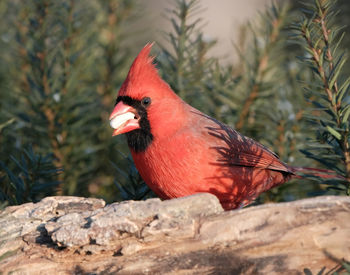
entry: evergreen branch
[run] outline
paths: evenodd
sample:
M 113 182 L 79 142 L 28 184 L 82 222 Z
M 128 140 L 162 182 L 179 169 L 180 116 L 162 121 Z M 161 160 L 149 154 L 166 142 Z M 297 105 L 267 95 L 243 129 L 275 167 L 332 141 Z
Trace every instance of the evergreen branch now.
M 12 118 L 5 122 L 0 124 L 0 136 L 1 138 L 1 133 L 5 127 L 6 127 L 14 123 L 16 119 L 14 118 Z
M 113 100 L 112 95 L 114 74 L 116 66 L 113 61 L 114 58 L 117 53 L 118 47 L 118 42 L 116 39 L 118 33 L 116 29 L 118 26 L 118 22 L 119 20 L 117 10 L 118 12 L 118 1 L 109 1 L 107 11 L 107 15 L 106 38 L 106 44 L 104 48 L 106 66 L 105 67 L 105 71 L 103 76 L 104 80 L 102 84 L 102 87 L 98 89 L 99 93 L 101 94 L 103 98 L 102 102 L 105 106 L 106 110 L 108 107 Z
M 6 63 L 0 62 L 0 83 L 2 75 L 2 66 L 10 66 L 6 78 L 11 80 L 11 88 L 5 89 L 0 85 L 0 94 L 7 108 L 10 117 L 16 117 L 15 125 L 8 130 L 2 132 L 0 138 L 1 160 L 13 172 L 14 161 L 8 157 L 15 148 L 31 143 L 38 152 L 45 154 L 52 152 L 55 157 L 52 161 L 57 167 L 65 167 L 64 173 L 57 175 L 61 184 L 56 194 L 89 196 L 89 193 L 103 195 L 106 200 L 111 201 L 118 195 L 113 184 L 112 169 L 101 160 L 112 159 L 121 166 L 120 158 L 115 157 L 115 146 L 118 140 L 110 138 L 110 129 L 106 122 L 108 118 L 107 113 L 111 108 L 116 87 L 120 86 L 123 75 L 127 69 L 125 61 L 131 60 L 132 56 L 128 54 L 131 42 L 121 50 L 120 44 L 125 42 L 125 37 L 130 31 L 126 22 L 134 13 L 134 1 L 124 0 L 91 1 L 85 2 L 70 0 L 59 1 L 40 0 L 20 3 L 9 1 L 5 4 L 9 11 L 8 16 L 0 18 L 1 24 L 0 29 L 5 32 L 6 39 L 0 39 L 1 47 L 7 38 L 9 47 L 0 52 L 1 62 L 6 57 Z M 108 87 L 102 94 L 95 92 L 105 84 L 104 71 L 109 73 L 107 79 Z M 105 29 L 108 29 L 112 40 L 105 44 Z M 6 111 L 0 108 L 1 116 L 8 121 L 7 115 L 3 116 Z M 112 49 L 105 58 L 106 48 Z M 9 100 L 12 90 L 16 94 Z M 90 186 L 98 186 L 92 192 Z M 11 108 L 15 102 L 17 108 Z M 4 25 L 11 26 L 5 30 Z
M 331 117 L 330 121 L 326 118 L 318 116 L 312 119 L 320 122 L 319 129 L 322 129 L 323 133 L 332 135 L 328 139 L 339 146 L 343 156 L 345 167 L 345 174 L 347 181 L 347 194 L 350 195 L 350 155 L 349 132 L 349 123 L 346 119 L 344 122 L 344 110 L 348 109 L 348 105 L 344 104 L 339 95 L 339 76 L 346 59 L 344 55 L 340 55 L 336 63 L 334 56 L 337 49 L 343 36 L 341 36 L 338 42 L 334 44 L 330 37 L 335 37 L 335 30 L 331 29 L 327 27 L 329 19 L 332 17 L 332 3 L 328 0 L 315 0 L 315 6 L 310 19 L 306 19 L 299 26 L 300 33 L 306 44 L 306 50 L 311 56 L 310 60 L 306 59 L 306 62 L 311 62 L 311 67 L 318 76 L 322 84 L 323 91 L 326 96 L 325 100 L 327 101 L 329 107 L 323 107 L 323 112 L 325 112 Z M 348 87 L 344 89 L 348 90 Z
M 248 117 L 248 115 L 250 111 L 250 109 L 255 100 L 258 96 L 259 92 L 259 85 L 257 84 L 255 84 L 249 93 L 248 97 L 245 101 L 241 111 L 237 122 L 235 126 L 235 129 L 239 131 L 241 131 L 245 124 Z
M 70 72 L 70 68 L 71 66 L 69 58 L 70 54 L 70 49 L 72 42 L 73 38 L 74 39 L 72 31 L 73 26 L 73 16 L 74 2 L 75 1 L 71 0 L 67 3 L 68 9 L 67 22 L 67 26 L 68 28 L 67 35 L 63 41 L 63 76 L 62 91 L 63 95 L 67 94 L 68 90 L 68 81 Z
M 34 152 L 31 146 L 22 151 L 20 158 L 17 158 L 11 155 L 11 161 L 15 164 L 15 168 L 11 169 L 0 160 L 0 175 L 3 179 L 0 183 L 0 201 L 4 202 L 5 200 L 9 205 L 20 204 L 27 202 L 36 202 L 44 196 L 53 195 L 54 192 L 53 187 L 57 187 L 59 183 L 57 179 L 62 170 L 61 168 L 56 168 L 54 164 L 52 155 L 43 156 Z M 2 176 L 3 173 L 6 176 Z
M 285 136 L 285 122 L 282 118 L 282 120 L 280 120 L 278 125 L 277 128 L 278 134 L 278 138 L 275 143 L 277 150 L 278 148 L 277 154 L 280 156 L 284 156 L 285 152 L 285 148 L 284 146 L 286 137 Z
M 34 51 L 36 55 L 39 60 L 39 71 L 40 79 L 38 84 L 42 87 L 45 96 L 44 98 L 44 102 L 41 106 L 42 111 L 48 123 L 48 135 L 52 148 L 53 152 L 56 157 L 54 162 L 57 169 L 64 166 L 62 162 L 64 158 L 62 151 L 61 153 L 60 143 L 57 138 L 56 127 L 56 118 L 57 116 L 52 105 L 50 104 L 52 99 L 52 93 L 51 88 L 49 82 L 48 70 L 47 66 L 48 64 L 47 57 L 48 53 L 46 47 L 46 32 L 44 24 L 46 23 L 48 17 L 48 13 L 49 1 L 44 1 L 41 3 L 37 3 L 36 7 L 38 16 L 36 19 L 38 23 L 38 29 L 40 33 L 40 37 L 36 40 L 35 37 L 35 33 L 33 32 L 34 43 L 37 43 L 39 46 L 37 52 Z
M 266 74 L 270 59 L 270 53 L 273 48 L 278 41 L 281 29 L 285 22 L 287 7 L 285 6 L 281 12 L 274 13 L 276 17 L 271 21 L 271 29 L 269 33 L 268 42 L 265 46 L 261 54 L 258 58 L 258 62 L 256 66 L 256 70 L 252 80 L 251 80 L 252 86 L 245 101 L 244 100 L 243 106 L 240 111 L 240 114 L 236 123 L 235 127 L 239 132 L 243 129 L 249 115 L 251 108 L 255 101 L 258 97 L 260 92 L 260 87 L 263 83 L 265 74 Z M 277 7 L 273 6 L 273 9 L 277 11 Z
M 210 72 L 214 63 L 212 58 L 205 57 L 208 52 L 216 42 L 215 40 L 209 41 L 204 40 L 202 30 L 202 18 L 195 18 L 196 13 L 201 11 L 200 1 L 196 0 L 176 0 L 175 8 L 168 11 L 173 30 L 164 35 L 173 50 L 169 50 L 164 46 L 162 46 L 162 53 L 156 60 L 164 79 L 174 90 L 178 94 L 185 100 L 197 107 L 200 105 L 205 106 L 206 110 L 201 110 L 208 113 L 212 112 L 213 100 L 207 88 L 211 83 Z

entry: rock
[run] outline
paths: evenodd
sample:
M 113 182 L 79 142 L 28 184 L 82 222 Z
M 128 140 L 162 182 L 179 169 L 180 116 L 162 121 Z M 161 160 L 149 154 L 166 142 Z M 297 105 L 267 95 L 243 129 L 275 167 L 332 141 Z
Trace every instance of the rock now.
M 324 267 L 327 272 L 340 266 L 341 260 L 350 261 L 350 197 L 320 197 L 287 203 L 269 204 L 232 211 L 225 212 L 215 196 L 208 194 L 198 194 L 188 197 L 165 201 L 150 199 L 146 201 L 130 201 L 105 205 L 103 200 L 89 198 L 67 197 L 48 197 L 37 203 L 8 207 L 0 213 L 0 269 L 3 274 L 107 274 L 111 273 L 126 274 L 303 274 L 305 268 L 316 274 Z

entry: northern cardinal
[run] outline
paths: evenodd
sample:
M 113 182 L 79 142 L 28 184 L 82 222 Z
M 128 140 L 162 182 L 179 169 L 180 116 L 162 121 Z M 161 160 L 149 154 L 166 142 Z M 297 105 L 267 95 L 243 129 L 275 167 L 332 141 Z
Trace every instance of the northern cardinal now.
M 224 209 L 228 210 L 244 206 L 253 200 L 261 193 L 271 188 L 284 183 L 293 177 L 298 169 L 290 166 L 282 162 L 277 155 L 261 144 L 243 135 L 226 125 L 204 114 L 188 104 L 175 94 L 167 83 L 160 78 L 153 62 L 153 57 L 149 56 L 152 44 L 147 44 L 141 51 L 134 61 L 124 82 L 119 91 L 115 107 L 110 116 L 110 124 L 113 129 L 113 136 L 125 133 L 130 150 L 137 169 L 148 186 L 161 198 L 168 199 L 206 192 L 214 194 L 218 198 Z

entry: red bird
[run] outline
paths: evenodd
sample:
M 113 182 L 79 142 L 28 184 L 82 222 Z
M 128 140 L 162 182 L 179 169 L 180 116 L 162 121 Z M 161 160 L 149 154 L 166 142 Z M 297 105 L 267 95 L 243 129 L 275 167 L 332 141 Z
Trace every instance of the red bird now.
M 147 44 L 135 59 L 125 80 L 119 91 L 115 107 L 110 117 L 110 124 L 114 129 L 113 136 L 126 133 L 128 144 L 137 169 L 144 180 L 153 191 L 161 198 L 168 199 L 186 196 L 193 194 L 206 192 L 214 194 L 220 201 L 224 209 L 228 210 L 243 206 L 255 199 L 259 194 L 291 179 L 298 168 L 291 167 L 281 161 L 277 155 L 259 143 L 243 135 L 226 125 L 206 115 L 189 105 L 174 93 L 168 84 L 161 79 L 153 62 L 153 57 L 149 56 L 152 44 Z

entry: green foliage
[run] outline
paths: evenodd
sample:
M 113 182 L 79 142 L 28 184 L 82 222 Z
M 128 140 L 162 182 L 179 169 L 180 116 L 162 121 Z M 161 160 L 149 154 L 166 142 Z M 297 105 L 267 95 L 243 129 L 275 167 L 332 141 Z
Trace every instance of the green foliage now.
M 55 190 L 59 183 L 57 179 L 61 169 L 56 168 L 53 163 L 53 156 L 51 155 L 41 156 L 34 153 L 32 148 L 30 146 L 28 149 L 24 149 L 22 153 L 18 159 L 13 156 L 10 156 L 11 161 L 15 164 L 15 168 L 11 170 L 2 162 L 0 160 L 0 201 L 5 201 L 10 204 L 21 204 L 27 202 L 35 202 L 46 196 L 54 194 Z
M 1 6 L 3 13 L 1 26 L 13 26 L 2 30 L 3 35 L 1 59 L 9 66 L 1 96 L 3 100 L 1 112 L 7 120 L 12 121 L 13 127 L 7 127 L 3 134 L 1 142 L 7 146 L 1 146 L 0 154 L 4 164 L 12 166 L 9 156 L 15 148 L 21 148 L 31 143 L 37 152 L 45 155 L 51 153 L 55 156 L 53 162 L 57 169 L 64 168 L 64 172 L 59 174 L 60 185 L 55 194 L 88 196 L 93 195 L 103 196 L 109 201 L 117 198 L 110 191 L 115 190 L 113 168 L 109 161 L 119 162 L 123 159 L 113 154 L 115 144 L 123 142 L 110 138 L 111 132 L 108 123 L 108 112 L 112 108 L 117 86 L 120 85 L 127 71 L 132 56 L 131 52 L 133 48 L 123 44 L 128 38 L 125 25 L 133 16 L 134 1 L 121 1 L 115 0 L 82 2 L 70 0 L 60 1 L 41 0 L 22 3 L 18 1 L 8 1 Z
M 143 199 L 153 195 L 135 170 L 124 138 L 112 138 L 108 120 L 117 91 L 125 77 L 132 60 L 145 42 L 136 24 L 141 16 L 137 11 L 144 2 L 122 0 L 62 1 L 44 0 L 0 1 L 0 151 L 2 200 L 12 204 L 35 200 L 47 194 L 90 196 L 98 196 L 110 201 L 125 199 Z M 341 39 L 350 39 L 341 35 L 337 24 L 345 25 L 348 16 L 332 13 L 333 8 L 349 9 L 350 5 L 345 1 L 339 1 L 337 5 L 330 1 L 303 1 L 309 3 L 301 23 L 293 24 L 301 15 L 298 3 L 273 5 L 255 18 L 253 22 L 241 26 L 240 36 L 234 48 L 239 58 L 233 65 L 208 55 L 215 49 L 216 39 L 208 39 L 203 30 L 205 21 L 201 16 L 202 7 L 199 0 L 174 0 L 167 14 L 173 30 L 165 34 L 166 41 L 157 55 L 157 65 L 164 80 L 188 103 L 266 145 L 279 154 L 282 160 L 294 166 L 326 167 L 349 179 L 350 164 L 349 145 L 349 79 L 345 76 L 349 72 Z M 290 200 L 320 194 L 343 194 L 350 180 L 328 180 L 311 177 L 304 180 L 298 179 L 265 193 L 258 199 L 258 203 Z M 26 166 L 28 175 L 33 172 L 40 181 L 32 181 L 23 169 Z M 290 41 L 298 37 L 301 44 L 291 45 Z M 143 37 L 148 38 L 148 31 L 143 31 Z M 303 63 L 296 60 L 296 55 L 301 57 Z M 330 191 L 324 186 L 337 187 Z M 324 22 L 327 31 L 322 30 Z M 289 31 L 292 25 L 294 34 Z
M 119 177 L 115 179 L 114 183 L 118 190 L 123 200 L 142 200 L 156 196 L 154 194 L 142 179 L 136 168 L 130 155 L 126 156 L 119 151 L 117 152 L 122 155 L 122 156 L 127 162 L 129 167 L 126 171 L 120 168 L 116 164 L 112 163 L 113 166 Z
M 341 177 L 337 180 L 329 180 L 319 179 L 324 183 L 328 184 L 329 186 L 345 193 L 350 194 L 350 149 L 349 122 L 350 106 L 349 101 L 350 77 L 343 76 L 343 70 L 346 63 L 346 56 L 343 50 L 339 49 L 340 44 L 344 36 L 341 32 L 340 28 L 333 27 L 332 22 L 336 14 L 333 5 L 334 1 L 320 0 L 316 0 L 314 5 L 308 5 L 304 11 L 304 17 L 301 22 L 293 26 L 293 29 L 300 35 L 302 44 L 305 50 L 304 55 L 300 58 L 314 73 L 315 77 L 315 81 L 306 83 L 305 88 L 306 95 L 314 108 L 308 110 L 307 118 L 309 119 L 311 127 L 315 130 L 317 134 L 315 139 L 310 141 L 309 147 L 303 151 L 307 157 L 314 159 L 331 169 L 336 171 Z
M 194 15 L 201 11 L 199 1 L 194 0 L 186 1 L 180 0 L 176 0 L 173 8 L 168 11 L 168 15 L 172 26 L 173 31 L 165 34 L 167 45 L 162 47 L 161 52 L 157 59 L 157 63 L 160 69 L 162 77 L 172 88 L 177 94 L 187 102 L 196 107 L 203 107 L 207 106 L 204 111 L 209 113 L 213 103 L 210 94 L 205 92 L 204 88 L 210 80 L 209 71 L 214 60 L 205 56 L 215 43 L 215 41 L 205 41 L 201 26 L 203 23 L 201 18 L 195 18 Z
M 336 275 L 340 274 L 345 275 L 349 275 L 350 273 L 350 263 L 345 260 L 344 259 L 340 260 L 330 255 L 328 256 L 335 262 L 339 264 L 330 270 L 327 270 L 326 267 L 324 267 L 318 272 L 314 274 L 317 275 L 324 275 L 329 274 Z M 313 275 L 312 271 L 310 269 L 306 268 L 303 270 L 305 275 Z

